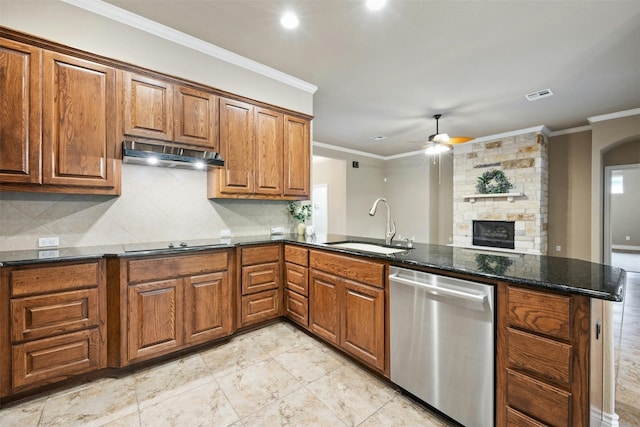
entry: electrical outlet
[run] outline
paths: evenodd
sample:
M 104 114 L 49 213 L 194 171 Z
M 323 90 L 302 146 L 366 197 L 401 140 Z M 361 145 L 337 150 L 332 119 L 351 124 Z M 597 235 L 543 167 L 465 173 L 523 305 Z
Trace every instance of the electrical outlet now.
M 271 233 L 272 235 L 283 234 L 284 232 L 284 227 L 271 227 Z
M 220 231 L 220 238 L 227 238 L 231 237 L 231 230 L 227 229 L 224 229 Z
M 557 251 L 555 252 L 559 252 L 561 251 L 561 247 L 560 245 L 556 245 L 555 250 Z
M 632 239 L 631 238 L 630 236 L 626 236 L 626 240 L 628 241 Z
M 38 239 L 38 246 L 39 248 L 48 247 L 54 247 L 59 246 L 59 238 L 57 237 L 41 237 L 39 238 Z
M 38 258 L 41 259 L 55 258 L 59 257 L 59 252 L 56 248 L 56 250 L 42 250 L 38 251 Z

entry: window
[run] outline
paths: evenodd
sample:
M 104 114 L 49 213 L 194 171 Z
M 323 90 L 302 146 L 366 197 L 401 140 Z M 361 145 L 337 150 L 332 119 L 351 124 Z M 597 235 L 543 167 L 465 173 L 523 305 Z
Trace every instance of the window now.
M 623 182 L 623 175 L 619 174 L 612 174 L 611 181 L 611 194 L 622 194 L 624 193 Z

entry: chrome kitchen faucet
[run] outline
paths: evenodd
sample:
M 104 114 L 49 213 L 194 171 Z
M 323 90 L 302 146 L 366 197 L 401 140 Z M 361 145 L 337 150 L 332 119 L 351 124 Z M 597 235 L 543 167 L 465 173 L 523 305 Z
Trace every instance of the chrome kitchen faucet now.
M 389 206 L 385 198 L 379 198 L 375 200 L 375 201 L 372 207 L 369 212 L 369 216 L 374 216 L 376 212 L 377 206 L 379 202 L 383 202 L 386 207 L 386 218 L 385 241 L 385 245 L 391 245 L 394 237 L 396 233 L 396 226 L 395 222 L 390 220 L 390 211 Z

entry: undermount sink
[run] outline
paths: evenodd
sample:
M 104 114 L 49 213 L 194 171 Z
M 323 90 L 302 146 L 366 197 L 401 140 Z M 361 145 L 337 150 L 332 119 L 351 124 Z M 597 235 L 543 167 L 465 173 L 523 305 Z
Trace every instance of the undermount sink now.
M 349 242 L 336 242 L 334 243 L 325 243 L 328 245 L 335 247 L 370 252 L 388 255 L 406 251 L 411 248 L 397 248 L 389 247 L 371 243 Z

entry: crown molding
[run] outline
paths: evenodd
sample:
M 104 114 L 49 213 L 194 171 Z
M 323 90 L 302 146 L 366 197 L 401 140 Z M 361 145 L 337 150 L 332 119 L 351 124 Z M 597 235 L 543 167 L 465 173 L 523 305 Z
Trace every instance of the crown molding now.
M 618 112 L 601 115 L 597 116 L 589 117 L 587 120 L 592 124 L 597 122 L 615 119 L 636 115 L 640 115 L 640 108 L 636 108 L 634 109 L 626 110 Z
M 532 127 L 518 130 L 516 130 L 502 133 L 480 137 L 473 139 L 464 144 L 469 144 L 479 142 L 493 141 L 494 140 L 536 132 L 541 133 L 546 136 L 550 136 L 551 132 L 549 128 L 545 125 L 541 125 Z
M 577 127 L 565 129 L 563 130 L 553 131 L 548 135 L 551 137 L 559 136 L 564 135 L 583 132 L 592 130 L 592 128 L 590 125 L 588 125 Z
M 374 154 L 362 151 L 356 150 L 334 145 L 324 143 L 315 141 L 313 141 L 312 144 L 314 147 L 318 147 L 332 150 L 347 153 L 376 159 L 381 160 L 387 160 L 388 158 L 384 156 Z
M 312 94 L 318 90 L 317 86 L 277 70 L 187 34 L 99 0 L 60 0 L 66 3 L 86 10 L 175 43 L 203 53 L 210 56 L 251 71 Z

